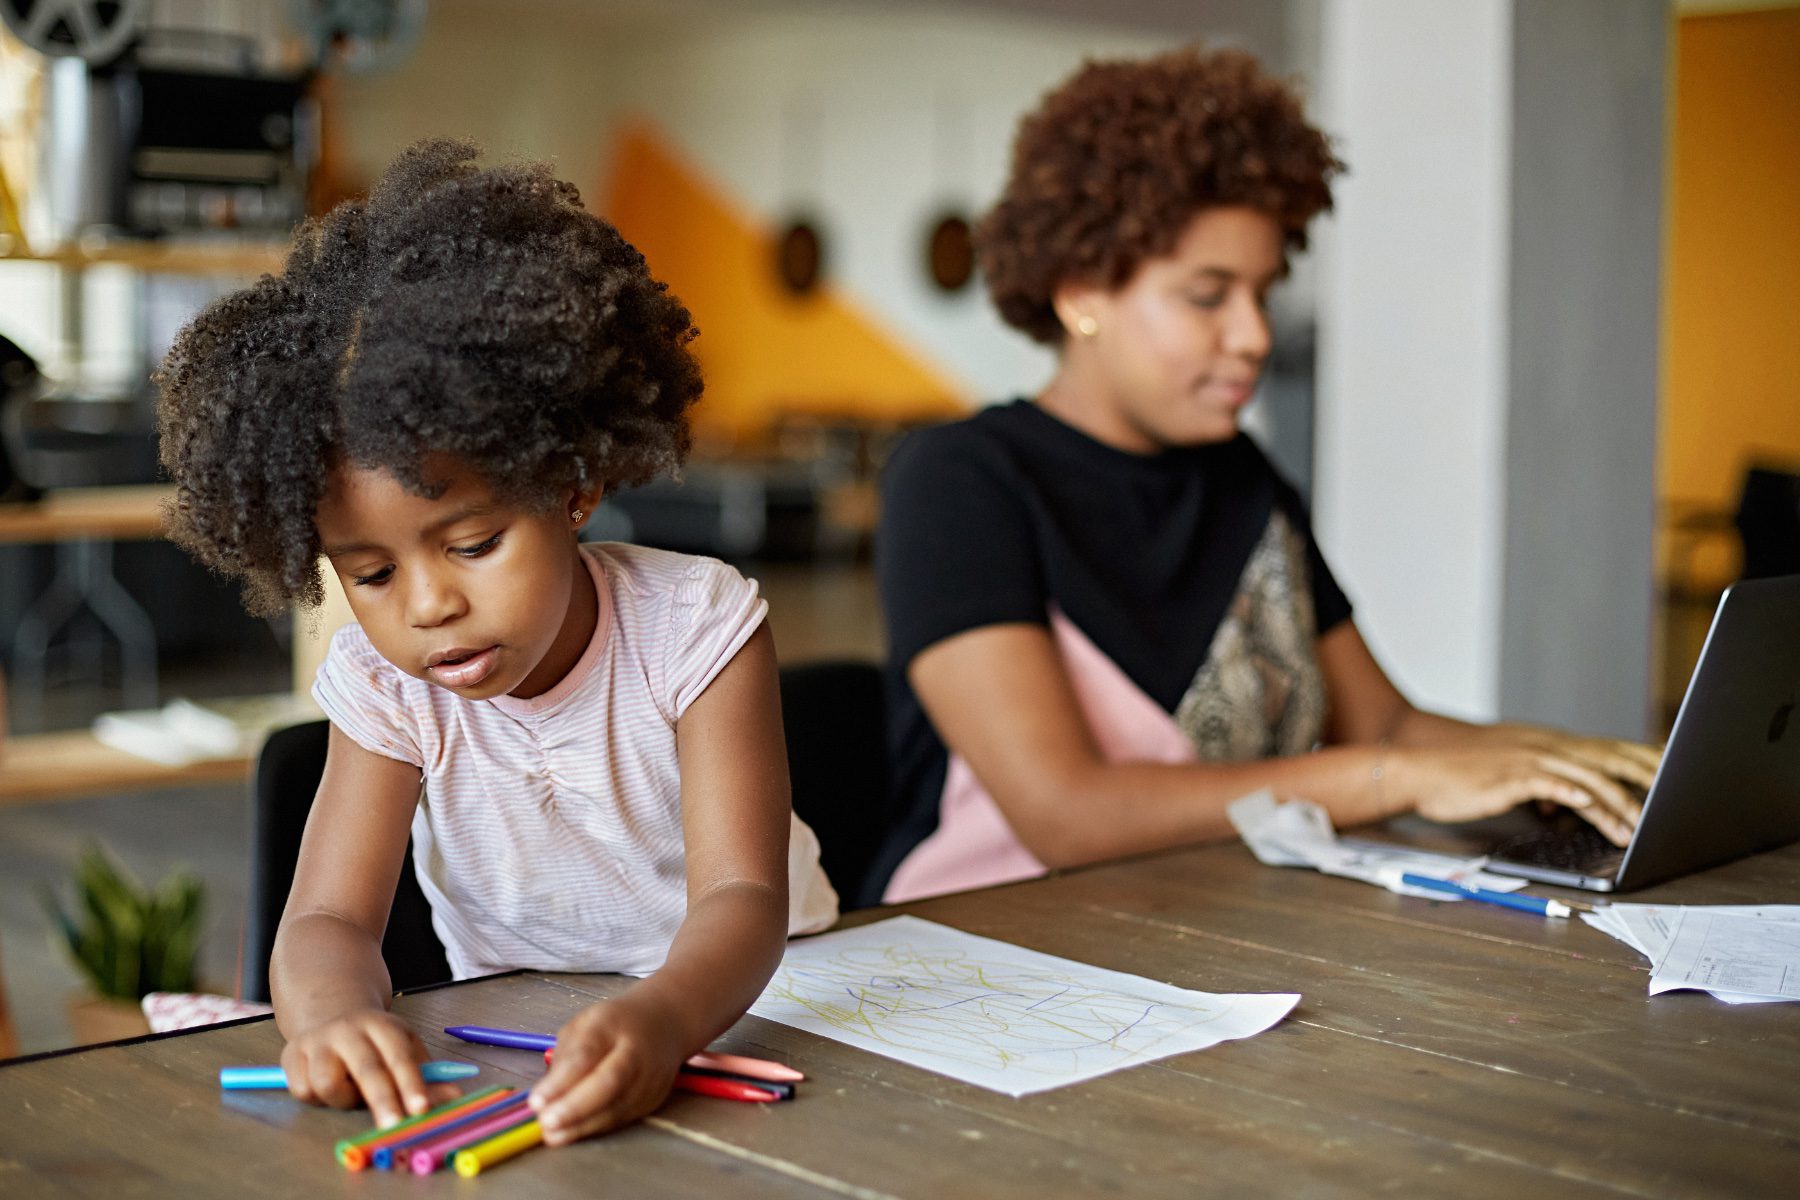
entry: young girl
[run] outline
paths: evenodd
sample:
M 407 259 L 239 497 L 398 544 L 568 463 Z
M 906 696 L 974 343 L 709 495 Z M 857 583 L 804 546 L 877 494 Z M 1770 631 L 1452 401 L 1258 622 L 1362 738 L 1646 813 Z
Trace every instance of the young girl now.
M 678 1065 L 737 1019 L 769 980 L 789 933 L 823 929 L 837 912 L 812 833 L 791 816 L 772 644 L 755 585 L 721 562 L 621 545 L 579 546 L 576 534 L 603 494 L 677 465 L 689 444 L 684 415 L 701 390 L 689 314 L 648 272 L 641 256 L 541 166 L 476 167 L 468 144 L 433 140 L 402 153 L 370 195 L 301 228 L 284 272 L 216 302 L 182 331 L 161 374 L 161 458 L 179 487 L 170 522 L 179 541 L 209 565 L 244 581 L 248 605 L 261 613 L 322 600 L 321 555 L 342 583 L 357 621 L 336 634 L 313 693 L 332 721 L 328 758 L 273 953 L 270 979 L 291 1090 L 301 1099 L 346 1107 L 361 1098 L 384 1125 L 437 1099 L 420 1077 L 423 1043 L 387 1011 L 391 990 L 379 947 L 409 832 L 417 875 L 458 978 L 513 968 L 646 975 L 621 997 L 585 1009 L 560 1029 L 557 1061 L 532 1094 L 549 1143 L 559 1144 L 636 1119 L 664 1100 Z

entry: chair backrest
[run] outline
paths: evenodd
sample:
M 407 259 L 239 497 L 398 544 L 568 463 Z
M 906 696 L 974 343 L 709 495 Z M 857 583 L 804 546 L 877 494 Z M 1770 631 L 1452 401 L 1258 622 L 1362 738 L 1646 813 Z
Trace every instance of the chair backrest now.
M 323 772 L 329 737 L 329 723 L 322 720 L 280 729 L 270 735 L 258 757 L 252 795 L 249 909 L 245 928 L 240 987 L 244 1000 L 269 1000 L 269 960 L 280 918 L 290 891 L 305 824 Z M 442 946 L 431 925 L 430 909 L 414 875 L 409 844 L 381 949 L 395 990 L 405 990 L 447 980 L 452 976 Z
M 1800 473 L 1768 466 L 1752 466 L 1746 472 L 1735 521 L 1742 540 L 1743 556 L 1742 578 L 1765 578 L 1800 573 Z
M 830 661 L 785 667 L 780 674 L 781 701 L 795 811 L 819 836 L 824 868 L 845 907 L 854 906 L 886 829 L 888 774 L 883 683 L 880 667 L 868 662 Z

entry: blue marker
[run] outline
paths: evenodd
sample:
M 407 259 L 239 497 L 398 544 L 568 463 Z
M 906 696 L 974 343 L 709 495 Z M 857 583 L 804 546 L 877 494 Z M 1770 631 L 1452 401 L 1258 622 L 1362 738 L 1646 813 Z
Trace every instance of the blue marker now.
M 285 1073 L 280 1066 L 240 1066 L 221 1068 L 219 1078 L 221 1088 L 228 1090 L 267 1089 L 284 1089 L 288 1086 Z M 424 1082 L 429 1084 L 461 1080 L 478 1074 L 480 1066 L 474 1063 L 455 1061 L 434 1061 L 421 1064 L 421 1072 Z
M 1448 880 L 1405 872 L 1400 878 L 1403 883 L 1412 886 L 1549 917 L 1566 918 L 1572 915 L 1575 906 L 1566 902 L 1529 895 L 1466 887 Z

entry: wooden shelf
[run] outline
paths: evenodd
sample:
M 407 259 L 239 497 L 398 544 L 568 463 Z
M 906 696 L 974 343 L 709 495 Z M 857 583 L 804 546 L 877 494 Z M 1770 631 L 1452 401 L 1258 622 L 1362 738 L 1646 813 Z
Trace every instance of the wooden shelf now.
M 81 539 L 154 540 L 165 535 L 161 506 L 176 495 L 172 484 L 53 489 L 38 501 L 0 504 L 0 542 L 39 543 Z
M 102 744 L 87 730 L 10 737 L 0 748 L 0 806 L 84 797 L 108 793 L 248 781 L 252 762 L 247 756 L 202 761 L 172 768 Z
M 189 275 L 218 275 L 253 276 L 280 271 L 289 248 L 288 242 L 183 241 L 136 240 L 126 241 L 73 243 L 44 251 L 3 256 L 0 261 L 46 262 L 65 267 L 82 268 L 98 265 L 118 265 L 149 272 Z

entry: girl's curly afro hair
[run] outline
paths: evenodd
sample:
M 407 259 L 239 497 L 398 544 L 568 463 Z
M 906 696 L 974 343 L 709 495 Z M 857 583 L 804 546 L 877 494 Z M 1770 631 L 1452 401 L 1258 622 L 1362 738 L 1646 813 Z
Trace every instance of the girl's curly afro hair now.
M 576 189 L 534 163 L 477 168 L 474 144 L 429 139 L 399 155 L 365 201 L 351 201 L 300 227 L 283 272 L 212 303 L 180 332 L 159 374 L 160 459 L 178 487 L 168 514 L 172 537 L 210 567 L 243 581 L 247 606 L 263 615 L 323 601 L 315 513 L 327 475 L 339 462 L 386 470 L 421 495 L 432 493 L 423 462 L 432 454 L 454 455 L 484 477 L 501 501 L 539 510 L 580 480 L 602 481 L 608 489 L 642 483 L 679 464 L 689 447 L 686 412 L 702 390 L 690 315 L 614 228 L 582 209 Z
M 1112 287 L 1125 283 L 1143 261 L 1171 251 L 1195 212 L 1213 206 L 1250 206 L 1279 222 L 1289 247 L 1305 248 L 1307 221 L 1331 204 L 1329 181 L 1342 168 L 1323 134 L 1306 121 L 1299 99 L 1244 52 L 1187 48 L 1146 59 L 1088 63 L 1021 120 L 1005 190 L 976 232 L 979 262 L 1001 318 L 1043 344 L 1060 344 L 1064 332 L 1052 307 L 1054 289 L 1067 280 Z

